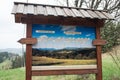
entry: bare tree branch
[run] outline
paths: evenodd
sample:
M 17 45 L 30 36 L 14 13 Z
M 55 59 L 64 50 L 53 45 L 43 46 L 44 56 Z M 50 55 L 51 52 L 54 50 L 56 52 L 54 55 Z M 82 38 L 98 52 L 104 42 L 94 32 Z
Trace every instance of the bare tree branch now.
M 95 4 L 94 9 L 97 9 L 99 7 L 99 3 L 100 4 L 102 0 L 97 0 Z
M 95 0 L 92 0 L 90 7 L 92 10 L 94 5 Z
M 67 3 L 67 7 L 69 7 L 69 0 L 67 0 L 66 3 Z
M 78 7 L 78 4 L 79 0 L 75 0 L 75 7 Z
M 84 0 L 80 0 L 80 4 L 79 7 L 82 7 Z

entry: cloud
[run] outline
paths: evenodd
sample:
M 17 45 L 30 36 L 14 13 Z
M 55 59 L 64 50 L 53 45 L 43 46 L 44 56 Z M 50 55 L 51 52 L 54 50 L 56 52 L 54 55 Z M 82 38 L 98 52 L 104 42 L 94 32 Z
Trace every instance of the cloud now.
M 76 26 L 62 26 L 62 31 L 74 31 L 75 33 L 76 29 Z
M 78 32 L 68 31 L 64 31 L 64 34 L 69 35 L 76 35 L 76 34 L 80 35 L 81 33 L 82 32 Z
M 46 30 L 36 30 L 36 33 L 45 33 L 54 34 L 55 32 L 56 31 Z
M 44 35 L 43 35 L 38 38 L 48 38 L 48 36 Z
M 86 37 L 92 36 L 91 35 L 91 34 L 87 34 Z
M 75 34 L 79 35 L 83 33 L 80 32 L 77 32 L 76 30 L 76 26 L 62 26 L 62 31 L 63 31 L 65 35 L 77 35 Z

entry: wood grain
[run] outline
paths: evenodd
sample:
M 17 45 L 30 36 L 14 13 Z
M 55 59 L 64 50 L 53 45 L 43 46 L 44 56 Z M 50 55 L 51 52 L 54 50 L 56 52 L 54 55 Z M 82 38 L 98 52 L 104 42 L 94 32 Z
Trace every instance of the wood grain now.
M 102 59 L 101 54 L 102 54 L 101 50 L 101 46 L 99 45 L 96 46 L 97 58 L 97 63 L 98 73 L 96 75 L 96 80 L 102 80 Z M 101 39 L 100 32 L 100 27 L 101 27 L 105 24 L 102 24 L 96 23 L 96 39 L 100 40 Z
M 97 39 L 93 41 L 93 45 L 101 45 L 101 46 L 106 44 L 106 41 L 104 40 Z
M 22 44 L 36 44 L 37 43 L 37 39 L 35 38 L 23 38 L 18 41 L 18 42 Z
M 26 47 L 26 80 L 32 80 L 32 71 L 31 73 L 32 69 L 32 45 L 31 44 L 27 44 Z M 31 38 L 32 36 L 32 24 L 27 24 L 27 28 L 26 31 L 27 29 L 26 33 L 27 35 L 26 36 L 27 38 Z
M 83 69 L 79 70 L 81 69 L 78 69 L 74 70 L 76 69 L 71 70 L 67 69 L 68 70 L 51 70 L 53 71 L 49 70 L 41 70 L 43 71 L 39 70 L 41 71 L 37 70 L 33 71 L 35 70 L 32 71 L 32 76 L 43 76 L 56 75 L 68 75 L 75 74 L 73 75 L 78 74 L 76 75 L 81 74 L 94 74 L 98 73 L 98 70 L 96 69 Z

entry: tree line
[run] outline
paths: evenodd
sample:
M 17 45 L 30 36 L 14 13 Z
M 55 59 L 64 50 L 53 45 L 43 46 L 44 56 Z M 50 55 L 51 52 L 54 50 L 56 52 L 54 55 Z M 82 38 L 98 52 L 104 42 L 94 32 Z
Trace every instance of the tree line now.
M 71 50 L 67 49 L 55 50 L 48 50 L 36 49 L 32 49 L 32 56 L 40 56 L 40 57 L 44 56 L 58 59 L 96 59 L 96 52 L 95 48 L 91 49 L 81 49 L 83 50 L 79 49 L 74 49 L 76 50 L 69 49 Z
M 24 67 L 24 61 L 25 63 L 24 59 L 24 55 L 21 56 L 17 54 L 6 52 L 0 52 L 0 69 L 11 69 L 20 67 Z

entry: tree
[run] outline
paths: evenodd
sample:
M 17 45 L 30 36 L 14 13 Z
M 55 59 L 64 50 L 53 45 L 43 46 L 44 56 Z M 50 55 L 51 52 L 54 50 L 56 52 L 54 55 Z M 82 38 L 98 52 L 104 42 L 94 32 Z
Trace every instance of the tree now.
M 1 63 L 8 58 L 8 52 L 1 52 L 0 55 L 0 63 Z
M 12 61 L 13 64 L 12 65 L 13 69 L 14 68 L 22 67 L 22 60 L 21 56 L 16 56 L 15 60 Z
M 101 29 L 101 33 L 102 39 L 106 40 L 107 42 L 108 43 L 104 46 L 103 47 L 103 52 L 105 52 L 111 50 L 112 47 L 120 44 L 120 34 L 119 36 L 120 32 L 120 22 L 119 22 L 116 24 L 115 24 L 112 22 L 107 22 L 104 27 L 104 28 Z

